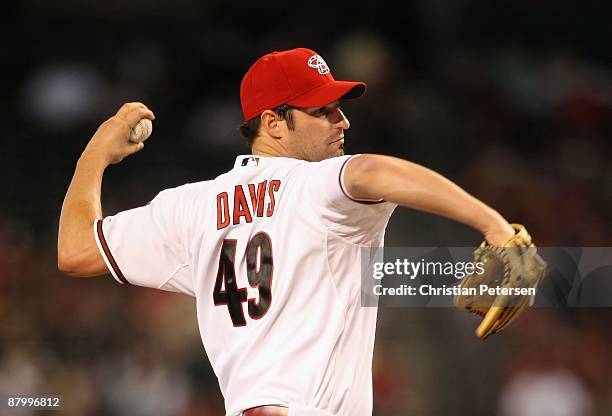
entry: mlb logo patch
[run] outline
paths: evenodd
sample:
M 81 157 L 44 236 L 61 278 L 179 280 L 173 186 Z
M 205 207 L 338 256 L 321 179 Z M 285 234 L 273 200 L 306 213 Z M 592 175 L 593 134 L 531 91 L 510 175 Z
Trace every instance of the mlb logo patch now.
M 257 157 L 247 157 L 243 159 L 241 163 L 241 166 L 258 166 L 259 164 L 259 158 Z

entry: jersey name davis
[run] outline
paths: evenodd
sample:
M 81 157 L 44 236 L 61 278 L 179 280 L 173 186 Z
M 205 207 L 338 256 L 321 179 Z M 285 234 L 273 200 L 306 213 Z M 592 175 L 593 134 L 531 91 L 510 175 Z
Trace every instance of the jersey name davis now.
M 227 192 L 221 192 L 216 196 L 217 204 L 217 229 L 219 230 L 227 227 L 231 224 L 236 225 L 242 223 L 251 223 L 254 217 L 263 217 L 265 212 L 265 217 L 270 217 L 274 214 L 275 204 L 275 193 L 279 191 L 281 184 L 280 180 L 274 179 L 272 180 L 265 180 L 257 184 L 247 184 L 245 193 L 245 186 L 239 184 L 235 186 L 231 198 Z M 251 205 L 247 203 L 247 195 L 250 197 Z

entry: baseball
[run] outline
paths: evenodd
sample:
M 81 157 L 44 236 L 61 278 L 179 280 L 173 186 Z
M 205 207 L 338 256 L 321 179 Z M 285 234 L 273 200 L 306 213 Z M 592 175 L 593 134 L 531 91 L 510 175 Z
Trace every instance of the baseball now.
M 134 143 L 144 142 L 151 135 L 152 131 L 152 122 L 148 119 L 143 118 L 132 128 L 129 140 Z

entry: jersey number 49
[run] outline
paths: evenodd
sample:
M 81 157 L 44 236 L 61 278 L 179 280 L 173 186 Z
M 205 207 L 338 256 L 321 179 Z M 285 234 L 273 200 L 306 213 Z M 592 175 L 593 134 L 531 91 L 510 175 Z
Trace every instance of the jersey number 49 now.
M 246 269 L 248 281 L 252 288 L 257 288 L 259 293 L 259 299 L 247 298 L 247 288 L 238 288 L 234 264 L 236 253 L 237 239 L 224 239 L 220 253 L 219 264 L 213 296 L 215 306 L 226 305 L 234 327 L 245 326 L 246 322 L 242 303 L 248 301 L 248 314 L 253 319 L 259 319 L 263 317 L 270 307 L 272 298 L 271 289 L 273 270 L 272 243 L 267 233 L 261 232 L 253 236 L 247 245 L 245 256 L 246 260 Z

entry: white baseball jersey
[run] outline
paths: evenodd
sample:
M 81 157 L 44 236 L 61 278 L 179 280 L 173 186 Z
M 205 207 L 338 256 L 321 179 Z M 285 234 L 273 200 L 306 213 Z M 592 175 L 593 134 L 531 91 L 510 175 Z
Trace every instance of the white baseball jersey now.
M 239 156 L 233 169 L 213 180 L 189 184 L 160 192 L 148 205 L 119 213 L 95 222 L 94 229 L 99 248 L 110 271 L 119 282 L 184 293 L 196 297 L 198 325 L 205 349 L 219 381 L 228 416 L 239 416 L 243 410 L 260 405 L 275 404 L 293 406 L 320 410 L 333 415 L 363 416 L 372 414 L 372 363 L 377 307 L 361 307 L 361 246 L 382 246 L 386 224 L 396 204 L 380 201 L 357 201 L 349 197 L 343 186 L 343 169 L 351 156 L 338 157 L 318 162 L 277 157 Z

